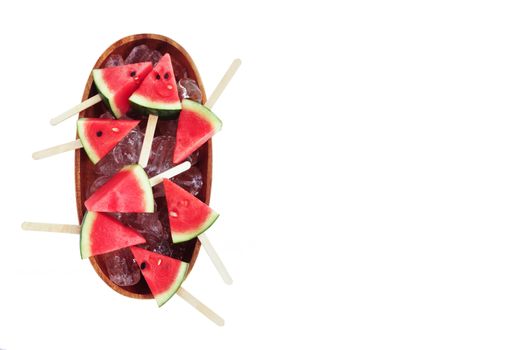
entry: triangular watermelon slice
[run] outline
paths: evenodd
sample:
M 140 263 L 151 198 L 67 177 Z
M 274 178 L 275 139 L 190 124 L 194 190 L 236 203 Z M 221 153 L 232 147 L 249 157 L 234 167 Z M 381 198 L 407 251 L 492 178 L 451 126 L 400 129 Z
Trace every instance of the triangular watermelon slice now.
M 152 69 L 152 62 L 142 62 L 133 64 L 111 67 L 100 69 L 94 69 L 92 73 L 93 81 L 107 106 L 110 108 L 115 117 L 119 118 L 128 111 L 130 107 L 129 102 L 129 98 L 132 94 L 139 86 L 143 80 Z
M 134 245 L 146 243 L 146 241 L 138 232 L 124 225 L 114 218 L 106 214 L 87 211 L 83 219 L 80 238 L 80 249 L 82 259 L 92 256 L 106 253 Z
M 165 117 L 173 115 L 179 112 L 181 105 L 177 89 L 177 85 L 174 74 L 170 56 L 169 54 L 165 54 L 147 76 L 139 87 L 131 96 L 129 100 L 133 106 L 138 109 L 161 117 Z
M 131 120 L 118 120 L 91 118 L 80 118 L 77 122 L 77 130 L 84 149 L 91 160 L 95 164 L 116 146 L 132 129 L 138 125 L 139 121 Z
M 141 269 L 142 274 L 152 293 L 156 300 L 159 307 L 166 303 L 177 291 L 184 280 L 188 269 L 189 264 L 185 262 L 136 247 L 130 247 L 131 250 L 137 263 Z
M 85 202 L 85 206 L 89 211 L 106 212 L 117 212 L 130 213 L 137 212 L 142 213 L 144 212 L 149 213 L 154 212 L 154 201 L 152 189 L 147 175 L 141 166 L 133 164 L 124 167 L 89 197 Z
M 199 103 L 186 99 L 182 100 L 182 110 L 180 113 L 176 135 L 176 140 L 173 158 L 173 162 L 177 164 L 181 162 L 211 138 L 216 133 L 221 129 L 222 125 L 221 121 L 211 110 Z
M 171 233 L 173 242 L 176 243 L 187 241 L 197 236 L 209 228 L 215 222 L 219 215 L 204 203 L 179 186 L 165 178 L 163 182 L 166 197 Z

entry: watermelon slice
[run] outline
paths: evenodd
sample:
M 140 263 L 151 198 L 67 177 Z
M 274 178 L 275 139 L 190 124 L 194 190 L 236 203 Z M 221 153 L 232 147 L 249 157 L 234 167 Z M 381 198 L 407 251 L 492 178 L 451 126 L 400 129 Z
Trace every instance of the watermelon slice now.
M 173 158 L 173 162 L 177 164 L 183 161 L 221 129 L 222 125 L 221 121 L 211 110 L 199 103 L 186 99 L 182 100 L 182 110 L 180 113 L 176 135 L 176 140 Z
M 82 259 L 92 256 L 106 253 L 134 245 L 146 243 L 146 241 L 141 235 L 134 230 L 124 225 L 114 218 L 106 214 L 87 211 L 83 219 L 80 240 L 80 249 Z
M 137 263 L 140 267 L 143 276 L 157 302 L 159 307 L 166 303 L 177 291 L 184 280 L 188 269 L 189 264 L 185 262 L 136 247 L 130 247 L 131 250 Z
M 219 215 L 204 203 L 179 186 L 165 178 L 163 182 L 166 198 L 172 238 L 173 242 L 176 243 L 187 241 L 197 236 L 209 228 L 215 222 Z
M 121 212 L 125 213 L 140 212 L 145 212 L 147 213 L 154 212 L 154 201 L 152 189 L 147 175 L 141 166 L 133 164 L 124 167 L 89 197 L 85 202 L 86 210 L 101 212 Z
M 131 96 L 129 100 L 134 107 L 140 110 L 162 117 L 174 115 L 182 108 L 178 94 L 177 85 L 174 74 L 170 56 L 169 54 L 165 54 L 147 76 L 139 87 Z
M 130 107 L 129 102 L 129 98 L 138 87 L 146 76 L 152 69 L 152 62 L 138 63 L 101 69 L 94 69 L 92 73 L 94 83 L 107 106 L 110 108 L 115 117 L 119 118 L 128 111 Z
M 115 147 L 117 143 L 121 141 L 132 129 L 138 125 L 139 121 L 131 120 L 118 120 L 89 118 L 80 118 L 77 122 L 77 130 L 84 149 L 91 160 L 95 164 Z

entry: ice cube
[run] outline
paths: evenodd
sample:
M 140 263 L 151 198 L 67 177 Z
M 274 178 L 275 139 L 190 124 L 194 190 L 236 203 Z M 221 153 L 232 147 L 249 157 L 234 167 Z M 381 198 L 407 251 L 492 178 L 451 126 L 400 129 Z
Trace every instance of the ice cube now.
M 159 215 L 158 211 L 153 213 L 119 213 L 119 220 L 125 225 L 130 227 L 140 233 L 147 241 L 152 240 L 157 241 L 161 239 L 163 235 L 163 230 L 161 222 L 159 220 Z
M 115 147 L 114 149 L 105 156 L 96 164 L 95 169 L 96 174 L 109 176 L 114 174 L 126 165 L 137 163 L 141 149 L 144 136 L 142 132 L 134 128 L 130 133 L 123 138 Z
M 86 198 L 89 198 L 91 195 L 93 193 L 104 184 L 111 178 L 111 176 L 103 175 L 99 177 L 88 187 L 88 188 L 86 192 Z
M 149 177 L 151 177 L 169 169 L 175 165 L 172 162 L 173 155 L 175 142 L 175 137 L 171 136 L 158 136 L 153 139 L 152 144 L 151 152 L 147 167 L 145 169 Z
M 155 66 L 162 57 L 163 55 L 158 51 L 156 50 L 152 50 L 148 57 L 148 61 L 149 61 Z
M 167 212 L 166 205 L 165 203 L 157 203 L 157 211 L 153 213 L 140 213 L 120 214 L 120 221 L 124 224 L 138 231 L 146 240 L 145 244 L 139 246 L 143 248 L 164 255 L 171 256 L 173 243 L 171 238 L 168 220 L 164 219 L 161 221 L 159 217 Z M 165 202 L 165 197 L 162 201 Z
M 98 117 L 101 119 L 115 119 L 112 113 L 108 111 L 105 112 Z
M 99 161 L 95 166 L 94 172 L 99 175 L 104 175 L 108 176 L 112 175 L 117 172 L 121 168 L 120 165 L 115 162 L 112 152 L 110 152 L 100 160 Z
M 160 241 L 156 244 L 150 246 L 150 250 L 151 250 L 156 253 L 167 256 L 172 256 L 173 252 L 173 241 L 172 243 L 171 238 L 169 235 L 169 239 Z
M 160 136 L 176 136 L 176 134 L 178 123 L 178 118 L 174 120 L 159 120 L 157 125 L 157 129 L 155 135 Z
M 114 283 L 120 286 L 131 286 L 137 284 L 140 280 L 141 276 L 140 269 L 133 257 L 133 256 L 129 248 L 126 248 L 105 254 L 102 257 L 105 263 L 109 277 Z
M 186 68 L 181 64 L 173 58 L 172 59 L 172 66 L 174 71 L 175 77 L 175 78 L 177 81 L 181 79 L 189 77 L 188 76 L 188 74 Z
M 192 166 L 198 163 L 200 154 L 200 152 L 198 149 L 190 155 L 186 160 L 190 162 Z
M 110 56 L 109 56 L 105 63 L 103 67 L 104 68 L 119 66 L 124 65 L 124 60 L 122 56 L 118 54 L 114 54 Z
M 178 81 L 177 87 L 178 85 L 178 93 L 180 99 L 190 99 L 199 103 L 202 103 L 202 94 L 197 84 L 193 79 L 183 78 Z
M 151 51 L 147 45 L 142 44 L 133 48 L 125 60 L 125 64 L 129 64 L 141 62 L 145 62 L 149 60 L 149 56 L 151 55 Z
M 141 150 L 144 134 L 134 128 L 128 135 L 122 139 L 112 151 L 115 163 L 119 166 L 118 170 L 125 165 L 134 164 L 138 162 L 139 157 Z
M 203 177 L 201 171 L 196 167 L 191 167 L 190 169 L 172 178 L 171 180 L 195 196 L 199 194 L 203 186 Z

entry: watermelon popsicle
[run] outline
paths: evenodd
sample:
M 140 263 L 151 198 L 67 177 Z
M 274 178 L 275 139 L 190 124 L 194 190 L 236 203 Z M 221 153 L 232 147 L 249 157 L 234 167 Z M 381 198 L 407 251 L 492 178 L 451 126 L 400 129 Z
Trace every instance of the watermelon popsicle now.
M 173 163 L 177 164 L 188 158 L 190 155 L 204 144 L 222 128 L 222 121 L 207 107 L 185 98 L 182 102 L 182 110 L 179 117 L 175 146 L 173 156 Z
M 189 267 L 188 263 L 137 247 L 131 247 L 131 251 L 140 269 L 142 274 L 154 297 L 159 307 L 165 304 L 178 290 L 185 278 Z
M 152 69 L 152 62 L 142 62 L 127 65 L 96 69 L 92 71 L 93 81 L 99 93 L 93 96 L 58 116 L 50 120 L 51 125 L 56 125 L 76 114 L 102 101 L 106 104 L 116 118 L 120 118 L 125 113 L 129 110 L 129 98 L 132 94 L 140 85 L 145 77 Z
M 39 151 L 33 153 L 32 157 L 36 160 L 51 156 L 75 149 L 84 148 L 91 161 L 96 164 L 108 153 L 133 129 L 139 124 L 139 120 L 119 120 L 92 118 L 80 118 L 77 122 L 77 131 L 79 138 L 74 141 L 59 145 Z
M 169 222 L 171 230 L 172 241 L 175 243 L 184 242 L 194 238 L 201 234 L 205 231 L 215 222 L 219 215 L 207 205 L 181 187 L 167 179 L 163 180 L 169 218 Z
M 80 234 L 80 255 L 82 259 L 97 255 L 103 254 L 136 245 L 145 243 L 146 241 L 138 232 L 129 227 L 107 214 L 87 211 L 85 214 L 81 225 L 54 224 L 46 223 L 25 222 L 21 225 L 23 230 L 65 233 Z
M 155 66 L 144 79 L 140 86 L 129 98 L 129 103 L 137 110 L 149 114 L 144 140 L 138 163 L 144 168 L 147 166 L 153 138 L 159 116 L 162 117 L 169 117 L 176 116 L 179 112 L 181 108 L 181 104 L 177 88 L 177 85 L 170 55 L 166 52 Z
M 218 118 L 211 110 L 218 98 L 225 89 L 241 64 L 241 59 L 235 59 L 230 66 L 207 101 L 204 106 L 196 102 L 186 99 L 182 101 L 182 111 L 180 114 L 175 147 L 172 161 L 176 164 L 187 158 L 190 154 L 196 150 L 206 142 L 221 129 L 222 123 Z
M 81 225 L 54 224 L 46 223 L 25 222 L 21 225 L 23 230 L 65 233 L 80 234 L 80 254 L 82 259 L 97 255 L 103 254 L 136 245 L 145 243 L 147 241 L 137 232 L 107 214 L 86 211 Z
M 188 264 L 179 260 L 170 258 L 138 247 L 131 247 L 130 249 L 136 261 L 140 267 L 142 275 L 149 287 L 159 307 L 166 303 L 175 293 L 198 310 L 216 324 L 220 326 L 224 326 L 224 320 L 192 295 L 186 290 L 180 287 L 187 274 Z
M 233 282 L 231 277 L 227 269 L 205 233 L 205 231 L 215 222 L 219 215 L 208 206 L 190 193 L 185 190 L 168 179 L 164 179 L 163 182 L 166 198 L 171 237 L 174 243 L 180 243 L 197 237 L 217 270 L 225 283 L 229 285 Z
M 129 97 L 129 102 L 134 109 L 141 111 L 147 114 L 152 114 L 161 117 L 171 117 L 177 115 L 181 108 L 181 104 L 178 92 L 177 85 L 170 55 L 166 53 L 145 77 L 140 85 Z

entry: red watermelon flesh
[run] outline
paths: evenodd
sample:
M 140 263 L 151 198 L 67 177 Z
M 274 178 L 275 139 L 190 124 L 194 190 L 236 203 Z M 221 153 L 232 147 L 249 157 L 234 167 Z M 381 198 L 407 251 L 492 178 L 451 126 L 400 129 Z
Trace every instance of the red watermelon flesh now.
M 181 105 L 177 90 L 177 86 L 169 53 L 165 54 L 146 77 L 138 89 L 133 93 L 129 99 L 133 106 L 140 110 L 145 110 L 152 114 L 162 117 L 173 115 L 177 113 L 181 109 Z
M 173 158 L 174 164 L 178 164 L 187 158 L 192 153 L 200 147 L 212 137 L 216 133 L 221 129 L 222 125 L 221 121 L 211 110 L 199 103 L 186 99 L 182 100 L 182 110 L 180 113 L 176 135 L 176 140 Z
M 158 306 L 162 306 L 175 294 L 184 280 L 188 269 L 188 263 L 136 247 L 130 248 L 137 263 L 140 267 L 143 276 L 157 302 Z
M 124 167 L 89 197 L 85 202 L 86 210 L 101 212 L 121 212 L 126 213 L 141 212 L 145 212 L 149 213 L 154 212 L 154 201 L 152 189 L 147 175 L 141 166 L 134 164 Z
M 140 85 L 152 68 L 152 62 L 144 62 L 100 69 L 94 69 L 92 73 L 93 80 L 106 105 L 110 108 L 115 117 L 119 118 L 130 109 L 129 98 Z
M 209 228 L 215 222 L 219 215 L 204 203 L 179 186 L 167 179 L 164 179 L 163 182 L 167 204 L 171 233 L 173 242 L 176 243 L 187 241 L 197 236 Z
M 83 259 L 92 256 L 106 253 L 134 245 L 146 243 L 146 241 L 138 232 L 124 225 L 114 218 L 106 214 L 88 211 L 85 215 L 82 224 L 80 243 L 81 256 Z
M 95 164 L 115 147 L 117 143 L 121 141 L 132 129 L 138 125 L 139 121 L 131 120 L 118 120 L 89 118 L 80 118 L 77 122 L 77 130 L 84 149 L 91 160 Z

